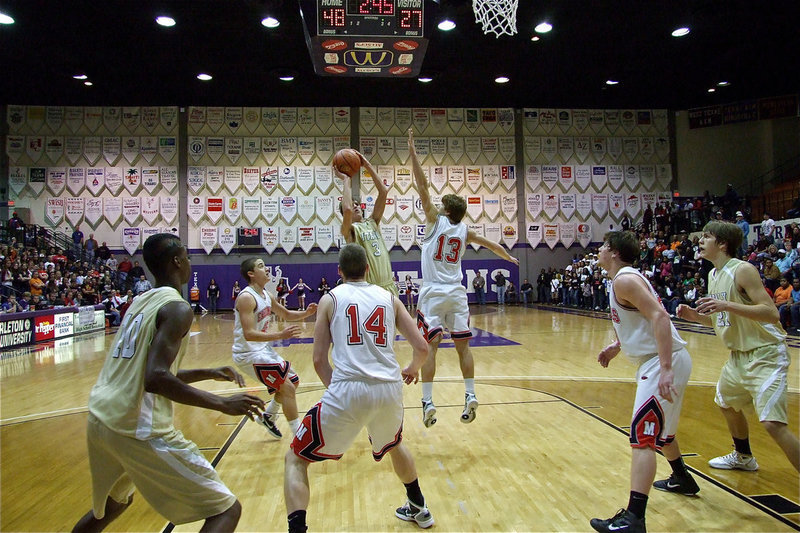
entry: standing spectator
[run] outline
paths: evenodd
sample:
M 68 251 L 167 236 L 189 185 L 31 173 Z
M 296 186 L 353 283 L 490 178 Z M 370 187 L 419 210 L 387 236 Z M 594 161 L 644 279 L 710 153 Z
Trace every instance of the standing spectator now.
M 520 287 L 520 292 L 522 300 L 523 305 L 527 306 L 529 299 L 532 303 L 533 299 L 533 287 L 530 283 L 526 277 L 523 283 Z
M 736 211 L 735 216 L 736 214 L 735 222 L 738 227 L 742 230 L 744 236 L 740 250 L 740 255 L 742 255 L 746 252 L 746 248 L 748 243 L 748 238 L 750 231 L 750 227 L 748 222 L 744 218 L 742 211 Z
M 476 300 L 479 305 L 485 305 L 485 287 L 486 281 L 481 274 L 479 270 L 472 282 L 473 289 L 476 295 Z
M 761 228 L 761 233 L 763 240 L 764 238 L 768 245 L 774 243 L 775 222 L 772 218 L 770 213 L 765 211 L 763 215 L 763 222 Z
M 146 292 L 152 288 L 152 286 L 143 273 L 136 282 L 134 288 L 134 293 L 138 296 Z
M 240 292 L 241 292 L 241 288 L 238 280 L 235 280 L 233 285 L 231 298 L 234 306 Z
M 41 295 L 43 291 L 46 284 L 45 278 L 46 280 L 47 275 L 46 272 L 34 272 L 29 281 L 29 290 L 32 295 Z M 41 279 L 44 277 L 45 279 Z
M 212 314 L 217 312 L 217 304 L 220 294 L 220 288 L 215 280 L 216 279 L 212 277 L 207 288 L 207 299 L 209 306 L 209 310 Z
M 81 259 L 81 253 L 83 248 L 84 242 L 84 234 L 80 231 L 80 227 L 76 226 L 71 236 L 73 245 L 73 260 L 78 261 Z
M 117 271 L 118 284 L 122 289 L 125 284 L 130 272 L 132 268 L 132 264 L 129 257 L 125 256 L 118 266 Z
M 281 278 L 278 283 L 276 287 L 276 295 L 277 293 L 279 303 L 285 307 L 286 307 L 286 303 L 287 297 L 290 292 L 285 278 Z
M 102 264 L 106 264 L 111 257 L 111 251 L 104 240 L 101 245 L 97 249 L 97 255 L 98 263 Z M 90 234 L 90 238 L 94 237 Z
M 643 216 L 643 231 L 648 232 L 652 231 L 653 214 L 653 210 L 650 204 L 648 203 L 644 211 Z
M 299 310 L 304 312 L 305 308 L 305 303 L 306 291 L 311 292 L 313 290 L 311 287 L 304 283 L 302 278 L 299 278 L 297 283 L 290 290 L 292 293 L 296 290 L 298 301 Z
M 497 295 L 497 301 L 498 305 L 505 305 L 506 279 L 502 272 L 498 271 L 494 279 L 496 285 Z
M 605 284 L 600 271 L 598 268 L 593 274 L 591 283 L 592 287 L 592 301 L 594 310 L 603 310 L 607 307 L 606 300 Z
M 543 267 L 540 273 L 537 277 L 536 284 L 537 282 L 537 295 L 539 303 L 549 303 L 550 299 L 550 277 L 547 271 Z
M 138 261 L 134 261 L 133 266 L 130 270 L 129 275 L 133 280 L 139 280 L 145 273 L 143 268 Z
M 97 240 L 94 239 L 94 233 L 90 234 L 88 239 L 86 239 L 83 245 L 84 250 L 86 255 L 85 256 L 90 265 L 94 263 L 95 256 L 97 252 L 99 246 Z
M 17 212 L 13 212 L 12 217 L 10 218 L 7 226 L 10 234 L 10 237 L 16 239 L 17 242 L 23 242 L 24 240 L 25 224 L 20 218 Z
M 414 283 L 410 275 L 407 274 L 404 281 L 404 287 L 407 303 L 406 301 L 406 306 L 411 315 L 415 316 L 414 309 L 415 311 L 415 296 L 419 290 L 418 286 Z
M 326 294 L 328 294 L 331 290 L 331 288 L 327 281 L 325 277 L 322 277 L 320 282 L 318 286 L 318 291 L 320 295 L 320 299 Z

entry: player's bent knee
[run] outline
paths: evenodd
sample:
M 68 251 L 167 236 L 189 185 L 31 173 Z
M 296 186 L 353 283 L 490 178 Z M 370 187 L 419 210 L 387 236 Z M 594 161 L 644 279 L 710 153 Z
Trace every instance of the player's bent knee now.
M 787 429 L 787 424 L 781 422 L 775 421 L 770 421 L 761 421 L 762 425 L 769 434 L 773 437 L 777 436 Z

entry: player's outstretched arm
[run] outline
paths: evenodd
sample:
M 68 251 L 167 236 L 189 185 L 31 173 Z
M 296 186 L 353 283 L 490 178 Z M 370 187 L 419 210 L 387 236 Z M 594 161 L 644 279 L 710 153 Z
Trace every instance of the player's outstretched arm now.
M 314 303 L 310 303 L 304 311 L 296 310 L 288 310 L 283 304 L 279 302 L 277 298 L 272 297 L 272 313 L 284 320 L 291 321 L 297 321 L 302 320 L 314 314 L 318 308 L 318 304 Z M 299 328 L 299 326 L 292 326 L 295 328 Z M 279 337 L 282 338 L 290 338 L 288 337 Z M 294 335 L 292 336 L 296 337 L 299 335 Z
M 192 387 L 170 371 L 172 365 L 180 349 L 183 338 L 187 335 L 193 320 L 193 313 L 190 306 L 184 302 L 174 302 L 166 305 L 160 309 L 157 316 L 156 331 L 148 351 L 144 384 L 147 392 L 161 395 L 175 402 L 211 409 L 234 415 L 246 415 L 253 418 L 265 404 L 259 397 L 241 394 L 226 398 Z M 199 372 L 210 377 L 214 372 L 207 369 Z M 192 374 L 186 373 L 187 377 L 191 378 Z
M 478 235 L 473 231 L 469 229 L 467 236 L 467 244 L 472 243 L 476 243 L 487 248 L 500 257 L 517 265 L 519 264 L 519 260 L 508 253 L 500 244 L 490 241 L 484 237 Z
M 409 128 L 408 133 L 408 142 L 410 155 L 413 169 L 414 183 L 420 198 L 427 222 L 431 223 L 435 222 L 438 214 L 436 207 L 432 202 L 430 198 L 428 182 L 427 178 L 417 156 L 414 144 L 413 135 L 413 128 Z
M 320 299 L 318 316 L 315 324 L 312 357 L 315 370 L 324 385 L 328 387 L 331 381 L 333 369 L 328 358 L 329 349 L 332 342 L 332 337 L 330 331 L 330 321 L 332 316 L 333 306 L 333 298 L 327 294 Z
M 776 306 L 764 289 L 759 273 L 754 266 L 746 262 L 736 269 L 734 280 L 737 290 L 744 292 L 753 304 L 744 304 L 706 297 L 697 300 L 697 311 L 702 314 L 708 314 L 722 312 L 727 312 L 760 322 L 774 324 L 779 322 L 779 313 Z
M 354 242 L 353 220 L 354 216 L 352 184 L 351 178 L 345 174 L 340 172 L 334 165 L 333 172 L 343 181 L 343 192 L 341 205 L 343 218 L 341 228 L 341 233 L 347 243 Z
M 679 318 L 704 325 L 708 326 L 712 326 L 712 318 L 708 315 L 702 315 L 695 309 L 685 304 L 679 304 L 676 310 L 676 313 Z
M 385 208 L 389 190 L 389 187 L 381 181 L 376 170 L 366 158 L 360 152 L 356 151 L 360 157 L 362 166 L 364 166 L 367 172 L 370 176 L 377 191 L 375 205 L 371 214 L 371 218 L 379 225 L 380 225 Z
M 406 384 L 417 383 L 420 370 L 428 356 L 428 345 L 424 338 L 417 328 L 416 324 L 406 310 L 402 302 L 398 298 L 392 297 L 396 321 L 396 328 L 411 344 L 413 351 L 413 358 L 411 363 L 405 368 L 401 372 L 403 380 Z

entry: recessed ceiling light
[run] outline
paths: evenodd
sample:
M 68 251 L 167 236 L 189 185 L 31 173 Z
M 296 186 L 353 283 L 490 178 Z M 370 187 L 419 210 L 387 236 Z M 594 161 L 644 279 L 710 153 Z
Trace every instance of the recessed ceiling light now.
M 444 19 L 438 24 L 438 28 L 443 31 L 448 31 L 453 30 L 456 26 L 455 22 L 452 22 L 454 21 L 448 19 Z
M 499 84 L 504 84 L 509 82 L 510 80 L 511 79 L 505 76 L 500 76 L 496 78 L 495 79 L 494 81 Z
M 212 79 L 213 77 L 209 74 L 205 73 L 201 73 L 197 75 L 197 79 L 201 80 L 202 81 L 208 81 Z
M 78 74 L 73 76 L 73 78 L 77 80 L 84 80 L 88 79 L 88 76 L 84 74 Z
M 15 22 L 15 20 L 10 16 L 4 13 L 0 13 L 0 24 L 4 24 L 8 25 L 16 23 Z
M 725 87 L 730 85 L 730 82 L 726 81 L 721 81 L 717 83 L 717 86 L 721 87 Z
M 85 81 L 84 84 L 86 86 L 91 86 L 94 84 L 90 81 Z
M 672 31 L 671 35 L 674 37 L 681 37 L 686 35 L 690 33 L 690 28 L 686 27 L 679 27 Z
M 546 33 L 552 30 L 552 25 L 547 22 L 541 22 L 535 27 L 535 31 L 538 33 Z
M 540 41 L 540 37 L 536 35 L 534 35 L 531 37 L 531 41 L 535 42 Z
M 714 87 L 708 89 L 709 94 L 710 93 L 712 93 L 716 92 L 716 88 L 712 88 Z
M 262 19 L 261 22 L 262 25 L 268 28 L 274 28 L 279 27 L 280 23 L 276 18 L 269 16 Z
M 158 24 L 165 27 L 171 27 L 176 25 L 176 21 L 172 18 L 168 16 L 158 16 L 155 20 L 157 24 Z
M 620 83 L 618 82 L 620 81 L 616 80 L 609 79 L 605 81 L 606 85 L 616 85 Z
M 424 83 L 429 83 L 434 80 L 433 79 L 432 77 L 424 76 L 420 76 L 418 79 L 419 82 Z
M 295 76 L 290 74 L 286 74 L 288 75 L 283 75 L 279 77 L 280 80 L 288 82 L 289 81 L 293 81 L 295 78 Z

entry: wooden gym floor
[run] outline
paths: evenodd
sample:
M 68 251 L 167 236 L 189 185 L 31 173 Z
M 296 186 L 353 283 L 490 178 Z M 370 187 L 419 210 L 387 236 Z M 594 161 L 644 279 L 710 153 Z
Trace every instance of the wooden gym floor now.
M 472 308 L 477 391 L 481 405 L 474 423 L 460 424 L 463 389 L 455 351 L 444 344 L 439 353 L 434 399 L 439 410 L 439 423 L 427 430 L 421 424 L 420 385 L 406 386 L 404 439 L 414 455 L 422 488 L 440 531 L 590 531 L 589 518 L 607 518 L 628 503 L 630 450 L 626 432 L 631 417 L 634 367 L 621 355 L 605 370 L 596 361 L 596 354 L 613 336 L 607 314 L 550 308 L 489 306 Z M 67 531 L 90 506 L 90 481 L 85 441 L 86 403 L 113 335 L 101 333 L 0 353 L 0 531 Z M 714 385 L 727 353 L 708 328 L 677 322 L 693 358 L 693 372 L 684 403 L 678 436 L 685 459 L 702 490 L 696 498 L 652 490 L 646 519 L 649 531 L 800 531 L 798 474 L 750 413 L 752 445 L 761 468 L 756 472 L 711 470 L 707 459 L 730 452 L 732 444 L 723 419 L 713 402 Z M 284 417 L 278 422 L 285 438 L 272 440 L 261 425 L 217 413 L 176 404 L 176 426 L 203 449 L 244 507 L 238 531 L 286 531 L 283 491 L 283 460 L 290 438 Z M 311 497 L 308 520 L 311 531 L 416 531 L 418 527 L 394 518 L 394 508 L 405 502 L 404 489 L 394 475 L 389 460 L 374 464 L 365 432 L 340 461 L 310 466 Z M 197 317 L 184 368 L 231 364 L 232 314 Z M 301 376 L 297 403 L 303 412 L 319 400 L 323 390 L 311 363 L 312 320 L 304 324 L 304 337 L 279 349 Z M 108 531 L 169 531 L 174 529 L 139 496 Z M 800 412 L 800 378 L 797 358 L 800 338 L 790 338 L 789 406 L 790 428 L 797 435 Z M 222 393 L 233 393 L 229 383 L 207 382 L 198 385 Z M 410 359 L 409 345 L 401 340 L 395 346 L 401 363 Z M 658 479 L 670 475 L 667 461 L 658 457 Z M 200 522 L 174 527 L 175 531 L 198 531 Z M 266 396 L 263 388 L 248 380 L 248 386 Z

